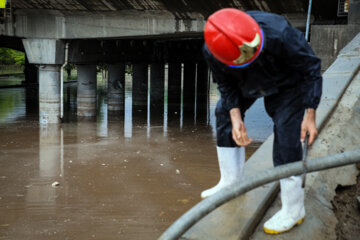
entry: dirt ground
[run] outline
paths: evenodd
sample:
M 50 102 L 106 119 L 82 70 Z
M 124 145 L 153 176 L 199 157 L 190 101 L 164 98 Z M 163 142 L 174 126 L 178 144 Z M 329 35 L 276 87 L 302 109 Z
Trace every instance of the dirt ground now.
M 360 196 L 360 174 L 357 178 L 357 184 L 352 186 L 346 187 L 341 187 L 341 186 L 336 189 L 337 194 L 333 200 L 334 212 L 338 220 L 338 223 L 336 227 L 337 239 L 340 240 L 356 240 L 360 238 L 360 205 L 357 200 L 357 197 Z

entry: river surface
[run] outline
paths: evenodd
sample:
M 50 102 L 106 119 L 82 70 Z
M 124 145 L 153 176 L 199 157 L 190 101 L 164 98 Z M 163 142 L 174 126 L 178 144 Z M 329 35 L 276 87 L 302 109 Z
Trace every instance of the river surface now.
M 207 115 L 186 118 L 182 111 L 170 119 L 165 101 L 164 116 L 159 119 L 148 114 L 141 118 L 132 113 L 131 88 L 131 75 L 126 80 L 125 111 L 121 115 L 110 115 L 107 110 L 106 82 L 98 79 L 97 119 L 85 120 L 76 118 L 76 83 L 66 83 L 64 89 L 64 122 L 59 125 L 38 125 L 38 90 L 33 87 L 24 88 L 20 87 L 0 89 L 0 239 L 155 239 L 180 216 L 201 200 L 200 195 L 201 191 L 216 184 L 219 179 L 219 173 L 216 155 L 215 122 L 214 110 L 216 102 L 219 97 L 215 85 L 211 85 Z M 246 124 L 250 136 L 257 142 L 247 149 L 247 157 L 272 133 L 272 123 L 264 111 L 262 99 L 259 99 L 247 114 Z M 2 77 L 0 86 L 22 83 L 19 77 Z M 196 121 L 201 118 L 206 121 Z

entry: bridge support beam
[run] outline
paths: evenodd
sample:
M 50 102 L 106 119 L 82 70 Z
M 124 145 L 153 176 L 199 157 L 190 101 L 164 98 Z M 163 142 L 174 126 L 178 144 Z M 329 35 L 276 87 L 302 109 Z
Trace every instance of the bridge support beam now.
M 96 90 L 97 86 L 96 71 L 96 65 L 77 65 L 78 77 L 78 83 L 77 98 L 77 115 L 81 117 L 96 117 Z
M 153 63 L 151 64 L 150 85 L 150 110 L 151 116 L 150 118 L 151 124 L 163 124 L 164 102 L 164 64 L 162 63 Z
M 141 119 L 147 119 L 147 103 L 148 93 L 147 95 L 148 89 L 148 64 L 144 63 L 134 63 L 132 69 L 133 74 L 132 85 L 132 107 L 133 105 L 132 111 L 133 117 Z
M 117 111 L 117 112 L 122 111 L 124 110 L 125 94 L 125 64 L 123 63 L 119 63 L 115 64 L 110 64 L 108 68 L 109 73 L 108 78 L 108 109 L 109 113 Z
M 177 118 L 180 119 L 181 95 L 181 75 L 182 70 L 181 63 L 179 62 L 170 62 L 168 65 L 168 118 L 169 120 Z
M 41 124 L 54 123 L 60 123 L 60 67 L 64 62 L 64 41 L 53 39 L 23 39 L 23 43 L 28 61 L 31 64 L 37 64 L 39 67 L 39 71 L 38 75 L 39 81 L 39 119 Z

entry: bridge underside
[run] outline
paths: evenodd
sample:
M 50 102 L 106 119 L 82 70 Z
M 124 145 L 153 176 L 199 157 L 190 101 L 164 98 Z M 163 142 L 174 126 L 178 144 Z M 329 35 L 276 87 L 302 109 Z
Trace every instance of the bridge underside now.
M 216 10 L 227 7 L 238 8 L 244 10 L 257 10 L 268 11 L 280 14 L 289 13 L 303 13 L 307 11 L 309 0 L 291 0 L 287 1 L 279 0 L 223 0 L 219 1 L 215 0 L 184 0 L 180 1 L 176 0 L 115 0 L 68 0 L 70 1 L 57 0 L 47 1 L 46 3 L 42 3 L 36 0 L 12 0 L 14 9 L 37 9 L 56 10 L 60 11 L 64 14 L 68 14 L 72 12 L 102 13 L 115 12 L 124 10 L 151 11 L 155 11 L 162 10 L 170 12 L 176 19 L 194 19 L 194 13 L 197 13 L 206 18 Z M 338 1 L 317 0 L 319 1 L 313 1 L 313 14 L 318 20 L 334 19 L 336 16 Z
M 259 10 L 277 13 L 285 16 L 296 27 L 305 30 L 308 0 L 293 0 L 289 1 L 275 0 L 232 0 L 212 1 L 199 0 L 195 1 L 185 0 L 181 1 L 171 0 L 149 0 L 145 1 L 135 0 L 131 1 L 127 0 L 71 0 L 67 1 L 59 0 L 48 1 L 44 3 L 34 0 L 11 0 L 12 15 L 4 19 L 4 24 L 0 24 L 0 35 L 13 36 L 28 38 L 49 38 L 64 39 L 97 38 L 150 37 L 166 36 L 187 37 L 202 33 L 205 21 L 210 14 L 221 8 L 230 7 L 246 10 Z M 338 1 L 330 1 L 320 0 L 314 2 L 312 8 L 312 21 L 319 22 L 340 21 L 347 18 L 337 17 Z

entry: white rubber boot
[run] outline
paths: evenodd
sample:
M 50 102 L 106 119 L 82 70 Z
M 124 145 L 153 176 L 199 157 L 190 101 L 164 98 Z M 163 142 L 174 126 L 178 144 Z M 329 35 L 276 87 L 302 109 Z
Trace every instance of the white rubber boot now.
M 211 196 L 222 188 L 231 184 L 237 181 L 241 178 L 243 172 L 245 161 L 245 147 L 217 147 L 217 153 L 220 171 L 220 180 L 217 185 L 211 188 L 206 190 L 201 193 L 201 197 L 204 198 Z
M 305 216 L 304 197 L 304 190 L 301 185 L 302 185 L 302 180 L 301 176 L 291 176 L 293 177 L 282 179 L 280 180 L 281 194 L 282 209 L 279 211 L 264 224 L 264 231 L 269 234 L 277 234 L 285 232 L 291 229 L 296 225 L 302 224 Z

